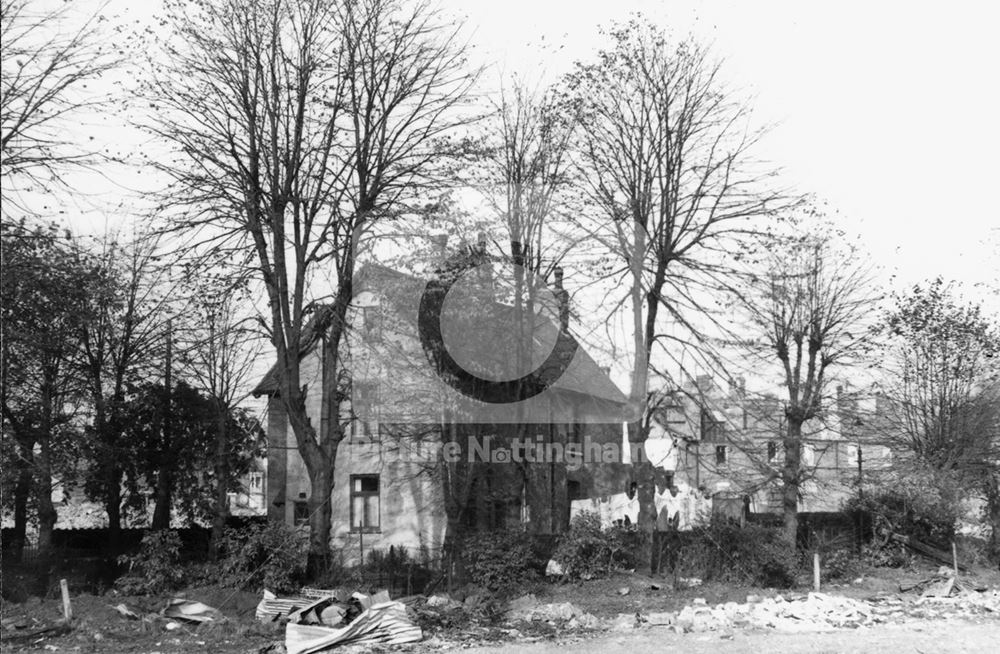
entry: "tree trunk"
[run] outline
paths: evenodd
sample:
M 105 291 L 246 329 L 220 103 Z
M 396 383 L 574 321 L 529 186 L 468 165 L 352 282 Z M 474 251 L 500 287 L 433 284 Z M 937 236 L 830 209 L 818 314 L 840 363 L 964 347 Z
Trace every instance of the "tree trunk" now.
M 152 525 L 152 530 L 162 530 L 170 528 L 170 520 L 174 463 L 172 440 L 172 407 L 171 402 L 172 390 L 172 323 L 168 319 L 167 324 L 165 367 L 164 376 L 164 389 L 162 427 L 162 450 L 161 467 L 157 476 L 156 502 Z
M 986 482 L 987 516 L 991 528 L 990 547 L 989 546 L 990 555 L 1000 564 L 1000 471 L 992 470 L 987 473 Z
M 152 530 L 162 530 L 170 528 L 170 521 L 172 493 L 172 464 L 165 461 L 158 473 L 157 478 L 154 513 L 151 526 Z
M 35 483 L 39 525 L 38 544 L 39 557 L 42 561 L 46 559 L 52 544 L 52 534 L 57 517 L 55 508 L 52 502 L 52 475 L 51 442 L 53 426 L 53 405 L 56 399 L 54 393 L 55 375 L 47 370 L 43 375 L 44 379 L 41 391 L 42 411 L 42 420 L 39 433 L 39 453 L 35 460 L 37 473 Z
M 122 521 L 121 504 L 121 482 L 122 472 L 117 466 L 111 465 L 108 470 L 105 491 L 105 508 L 108 518 L 108 545 L 109 553 L 112 558 L 117 557 L 121 549 L 121 525 Z
M 224 536 L 226 522 L 228 515 L 228 490 L 229 468 L 227 423 L 227 412 L 224 407 L 219 407 L 219 415 L 217 419 L 216 446 L 214 468 L 214 474 L 216 481 L 216 494 L 209 554 L 212 561 L 218 560 Z
M 36 463 L 37 474 L 35 480 L 36 498 L 39 524 L 38 543 L 39 558 L 44 561 L 51 550 L 53 530 L 57 519 L 57 514 L 52 499 L 51 445 L 49 436 L 47 435 L 39 440 L 40 447 Z
M 310 474 L 311 492 L 309 503 L 310 514 L 309 521 L 310 530 L 307 574 L 312 580 L 329 570 L 331 558 L 330 538 L 332 519 L 332 493 L 334 486 L 334 467 L 336 455 L 334 455 L 328 465 L 318 467 L 313 469 Z
M 798 521 L 797 514 L 801 465 L 802 431 L 802 421 L 789 417 L 786 435 L 784 444 L 785 456 L 782 474 L 783 539 L 793 550 L 797 544 Z
M 20 561 L 22 556 L 26 538 L 27 512 L 27 506 L 32 487 L 33 476 L 32 472 L 33 464 L 33 444 L 18 442 L 19 455 L 16 462 L 17 474 L 17 480 L 14 487 L 13 510 L 14 525 L 12 539 L 11 554 L 14 561 Z

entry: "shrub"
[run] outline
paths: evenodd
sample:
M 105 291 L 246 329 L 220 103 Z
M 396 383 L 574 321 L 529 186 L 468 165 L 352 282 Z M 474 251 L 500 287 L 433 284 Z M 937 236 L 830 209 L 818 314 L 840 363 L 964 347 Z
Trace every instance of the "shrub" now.
M 537 576 L 537 563 L 532 553 L 532 541 L 526 533 L 514 531 L 477 531 L 468 534 L 461 540 L 460 547 L 461 556 L 467 572 L 472 582 L 494 592 L 507 592 Z
M 870 519 L 873 531 L 871 540 L 880 545 L 890 544 L 889 534 L 896 532 L 942 548 L 948 547 L 955 534 L 956 523 L 966 512 L 965 500 L 968 495 L 954 476 L 948 473 L 916 466 L 908 469 L 904 473 L 895 472 L 880 479 L 875 479 L 865 486 L 864 499 L 852 498 L 843 506 L 846 512 L 859 512 Z
M 553 557 L 563 568 L 565 575 L 572 579 L 588 579 L 607 576 L 612 570 L 634 568 L 644 549 L 645 544 L 645 534 L 634 527 L 615 525 L 606 529 L 602 529 L 599 517 L 595 513 L 585 512 L 574 517 L 567 532 L 559 537 Z
M 766 587 L 787 588 L 794 583 L 799 561 L 797 552 L 783 541 L 779 530 L 757 525 L 740 526 L 728 521 L 716 520 L 709 525 L 681 535 L 678 541 L 679 552 L 676 572 L 682 575 L 732 583 L 752 584 Z
M 121 592 L 128 594 L 152 594 L 172 590 L 180 586 L 184 580 L 184 573 L 179 564 L 181 544 L 180 536 L 173 530 L 148 531 L 143 537 L 137 554 L 120 556 L 118 560 L 120 564 L 128 566 L 128 571 L 125 576 L 119 578 L 115 583 L 116 588 Z
M 912 556 L 907 553 L 902 545 L 894 543 L 886 546 L 879 546 L 871 544 L 866 544 L 862 547 L 860 559 L 866 565 L 873 567 L 904 568 L 910 565 L 912 561 Z
M 859 566 L 859 561 L 854 552 L 849 549 L 833 549 L 821 555 L 821 576 L 824 581 L 831 580 L 839 580 L 848 578 L 852 578 L 857 574 Z
M 241 529 L 230 529 L 226 531 L 225 548 L 226 556 L 222 565 L 222 580 L 224 584 L 250 590 L 265 588 L 277 593 L 296 591 L 305 572 L 306 546 L 300 535 L 284 523 L 270 522 L 262 524 L 253 524 Z

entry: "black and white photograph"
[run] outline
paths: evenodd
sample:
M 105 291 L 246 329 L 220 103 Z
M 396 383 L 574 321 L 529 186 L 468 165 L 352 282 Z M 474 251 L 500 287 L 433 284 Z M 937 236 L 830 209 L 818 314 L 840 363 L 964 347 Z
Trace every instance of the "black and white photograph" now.
M 0 651 L 15 653 L 205 654 L 676 652 L 691 654 L 986 653 L 1000 648 L 1000 215 L 991 199 L 1000 178 L 1000 8 L 981 2 L 799 2 L 784 0 L 0 0 Z

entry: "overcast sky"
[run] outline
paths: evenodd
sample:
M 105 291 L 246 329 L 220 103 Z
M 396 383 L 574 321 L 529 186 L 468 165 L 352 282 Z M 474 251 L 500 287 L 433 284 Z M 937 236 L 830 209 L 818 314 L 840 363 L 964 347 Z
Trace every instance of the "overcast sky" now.
M 851 230 L 860 234 L 874 258 L 906 285 L 939 274 L 971 284 L 995 281 L 1000 275 L 1000 214 L 991 199 L 1000 173 L 1000 97 L 997 68 L 1000 57 L 997 11 L 990 3 L 954 3 L 852 2 L 619 0 L 595 2 L 548 2 L 537 0 L 472 3 L 450 0 L 445 5 L 465 13 L 480 57 L 510 71 L 553 76 L 568 69 L 574 59 L 585 58 L 601 43 L 596 26 L 640 11 L 680 35 L 691 33 L 712 44 L 716 54 L 725 59 L 728 81 L 749 95 L 760 123 L 776 124 L 764 144 L 764 153 L 783 168 L 787 182 L 830 203 Z
M 860 234 L 872 256 L 884 269 L 883 280 L 907 285 L 939 274 L 972 285 L 994 282 L 1000 275 L 1000 216 L 991 196 L 1000 170 L 1000 97 L 996 67 L 1000 59 L 996 10 L 987 3 L 828 2 L 808 3 L 788 1 L 604 0 L 580 3 L 539 0 L 476 1 L 440 0 L 445 13 L 465 17 L 474 60 L 493 67 L 485 74 L 487 83 L 513 71 L 532 79 L 551 79 L 568 70 L 575 59 L 588 58 L 603 42 L 597 27 L 639 11 L 681 36 L 691 33 L 712 45 L 715 53 L 726 61 L 724 72 L 730 84 L 749 96 L 760 124 L 775 124 L 760 152 L 783 168 L 785 182 L 801 192 L 813 192 L 839 213 L 847 230 Z M 156 4 L 112 0 L 108 10 L 128 22 L 149 20 Z M 113 214 L 117 196 L 100 185 L 90 185 Z M 141 188 L 140 174 L 119 177 L 126 188 Z

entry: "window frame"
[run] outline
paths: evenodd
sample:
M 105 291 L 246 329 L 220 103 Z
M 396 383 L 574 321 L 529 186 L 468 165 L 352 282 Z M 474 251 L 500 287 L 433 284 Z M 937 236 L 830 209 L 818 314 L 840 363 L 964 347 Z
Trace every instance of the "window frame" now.
M 349 507 L 350 533 L 381 534 L 381 480 L 379 474 L 367 473 L 350 475 L 349 482 L 349 490 L 350 498 Z M 374 479 L 376 483 L 376 490 L 355 490 L 356 481 L 359 486 L 367 479 Z M 376 512 L 374 525 L 369 524 L 369 500 L 372 496 L 376 498 Z M 362 498 L 363 515 L 360 525 L 356 519 L 355 498 Z
M 310 512 L 309 509 L 309 504 L 307 500 L 300 499 L 293 502 L 293 511 L 292 522 L 295 527 L 309 525 Z M 303 510 L 304 516 L 299 516 L 300 510 Z
M 361 443 L 374 443 L 379 441 L 381 437 L 380 404 L 381 392 L 381 384 L 377 381 L 353 382 L 351 391 L 352 397 L 352 405 L 351 410 L 352 420 L 351 441 Z M 359 390 L 359 387 L 367 389 L 368 395 L 367 419 L 363 418 L 360 411 L 353 404 L 354 393 Z
M 373 344 L 382 342 L 383 338 L 383 330 L 384 314 L 381 301 L 378 301 L 373 304 L 361 307 L 362 319 L 362 338 L 364 342 Z

